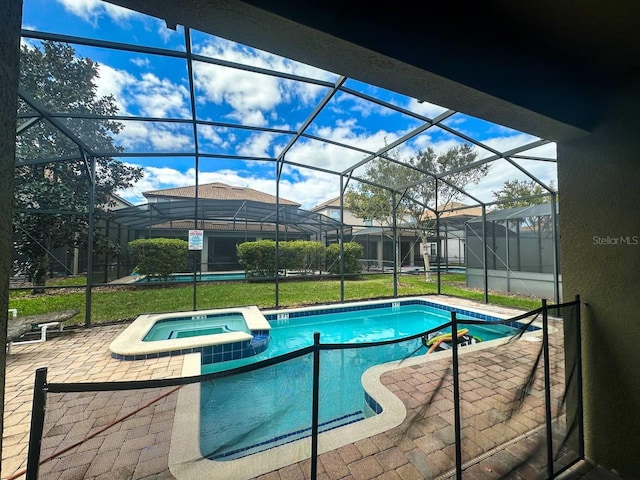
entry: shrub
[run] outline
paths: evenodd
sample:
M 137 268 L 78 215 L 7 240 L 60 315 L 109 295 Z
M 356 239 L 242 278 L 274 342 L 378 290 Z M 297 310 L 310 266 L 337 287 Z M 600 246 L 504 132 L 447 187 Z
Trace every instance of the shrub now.
M 239 262 L 247 272 L 248 276 L 255 276 L 270 277 L 275 275 L 275 241 L 271 240 L 260 240 L 252 242 L 245 242 L 240 244 L 236 247 Z
M 296 240 L 279 242 L 279 259 L 278 266 L 279 270 L 294 270 L 303 272 L 321 270 L 325 256 L 325 247 L 321 242 L 313 241 Z M 249 277 L 271 277 L 275 275 L 276 262 L 275 253 L 275 240 L 260 240 L 253 242 L 245 242 L 237 246 L 238 261 L 245 269 Z
M 314 272 L 315 271 L 319 271 L 323 268 L 326 255 L 326 248 L 321 241 L 299 241 L 298 243 L 303 255 L 302 254 L 303 263 L 300 269 Z
M 313 272 L 320 269 L 325 256 L 325 246 L 320 242 L 316 241 L 294 240 L 296 241 L 280 242 L 279 250 L 280 254 L 280 261 L 279 265 L 281 269 L 290 270 L 294 270 L 302 272 Z
M 180 239 L 153 238 L 151 239 L 140 239 L 132 241 L 128 243 L 133 262 L 136 266 L 136 270 L 140 275 L 155 276 L 167 279 L 171 273 L 182 271 L 186 268 L 188 253 L 188 242 Z
M 343 247 L 344 257 L 344 274 L 350 274 L 359 273 L 361 270 L 361 265 L 359 261 L 363 254 L 363 246 L 355 242 L 346 242 Z M 340 244 L 332 244 L 327 247 L 326 260 L 327 258 L 327 268 L 331 273 L 338 274 L 340 273 L 340 263 L 339 259 L 340 253 Z

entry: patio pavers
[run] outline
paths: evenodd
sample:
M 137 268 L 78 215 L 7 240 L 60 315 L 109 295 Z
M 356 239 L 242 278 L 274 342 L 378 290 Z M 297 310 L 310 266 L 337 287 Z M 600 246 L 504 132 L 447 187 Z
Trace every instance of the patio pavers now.
M 128 324 L 120 324 L 86 329 L 67 329 L 60 335 L 50 339 L 43 343 L 14 346 L 13 353 L 7 357 L 2 464 L 1 478 L 5 479 L 26 467 L 26 461 L 34 377 L 37 368 L 48 367 L 48 382 L 100 382 L 122 380 L 140 380 L 177 377 L 181 374 L 183 360 L 181 356 L 134 362 L 120 361 L 111 358 L 108 345 Z M 97 437 L 90 441 L 80 457 L 86 460 L 95 455 L 95 461 L 77 464 L 66 462 L 64 458 L 46 463 L 41 467 L 42 478 L 48 478 L 53 471 L 65 471 L 64 478 L 99 478 L 104 465 L 114 464 L 137 467 L 139 456 L 133 461 L 135 453 L 121 454 L 121 450 L 136 451 L 132 442 L 127 443 L 127 435 L 137 435 L 132 423 L 125 423 L 120 433 L 103 442 Z M 128 411 L 141 403 L 139 397 L 127 402 L 122 394 L 120 401 L 114 398 L 119 392 L 100 392 L 101 395 L 85 394 L 92 405 L 84 406 L 81 397 L 73 400 L 80 412 L 92 412 L 96 417 L 89 427 L 73 416 L 73 410 L 66 411 L 76 430 L 63 433 L 75 438 L 113 420 L 118 413 Z M 49 448 L 45 437 L 41 458 L 46 457 L 60 442 Z M 55 408 L 55 393 L 48 397 L 48 412 Z M 161 434 L 166 436 L 166 424 Z M 168 438 L 164 439 L 168 452 Z

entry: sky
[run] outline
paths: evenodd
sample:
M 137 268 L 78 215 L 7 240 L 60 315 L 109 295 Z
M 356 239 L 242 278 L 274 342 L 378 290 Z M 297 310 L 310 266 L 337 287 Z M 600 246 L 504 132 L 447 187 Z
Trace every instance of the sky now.
M 143 192 L 194 184 L 196 179 L 194 153 L 196 141 L 201 154 L 197 171 L 198 183 L 220 182 L 276 194 L 276 158 L 330 90 L 329 86 L 341 78 L 339 72 L 329 72 L 244 45 L 197 31 L 191 31 L 191 50 L 200 58 L 226 61 L 225 66 L 202 61 L 193 61 L 196 119 L 206 122 L 220 122 L 213 125 L 199 125 L 196 139 L 190 124 L 162 120 L 192 118 L 187 63 L 185 59 L 75 45 L 76 55 L 98 61 L 97 95 L 113 95 L 120 115 L 157 118 L 155 122 L 125 121 L 114 143 L 131 155 L 120 159 L 125 163 L 142 167 L 145 176 L 131 188 L 117 193 L 134 204 L 144 203 Z M 349 78 L 304 132 L 313 138 L 301 137 L 286 154 L 286 160 L 296 164 L 283 166 L 279 189 L 281 196 L 309 208 L 340 195 L 340 177 L 303 166 L 332 171 L 344 171 L 424 123 L 414 117 L 368 100 L 367 95 L 431 119 L 447 111 L 446 107 L 415 99 Z M 164 21 L 97 0 L 23 0 L 23 29 L 112 41 L 179 52 L 186 52 L 184 29 L 180 26 L 173 30 L 166 27 Z M 460 132 L 491 148 L 503 152 L 537 141 L 537 137 L 457 112 L 444 121 L 445 128 L 431 127 L 400 146 L 395 153 L 402 161 L 429 147 L 440 153 L 464 141 L 450 130 Z M 501 188 L 506 180 L 529 180 L 518 168 L 503 159 L 491 163 L 489 173 L 479 184 L 467 186 L 466 191 L 483 202 L 493 202 L 493 192 Z M 557 185 L 555 162 L 516 159 L 519 165 L 544 183 Z M 556 145 L 550 143 L 521 154 L 556 159 Z M 478 159 L 493 155 L 490 151 L 477 147 Z M 23 44 L 36 47 L 40 42 L 23 37 Z M 262 73 L 272 71 L 288 74 L 286 79 Z M 234 64 L 251 66 L 253 71 L 229 67 Z M 474 205 L 473 199 L 461 197 L 460 201 Z M 361 176 L 365 167 L 360 167 L 354 173 Z

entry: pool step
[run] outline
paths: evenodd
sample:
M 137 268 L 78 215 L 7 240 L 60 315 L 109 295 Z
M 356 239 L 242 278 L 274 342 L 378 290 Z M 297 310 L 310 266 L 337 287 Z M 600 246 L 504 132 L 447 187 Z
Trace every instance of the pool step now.
M 311 436 L 311 427 L 287 433 L 259 443 L 238 449 L 222 453 L 216 454 L 208 458 L 214 460 L 233 460 L 289 443 Z M 360 410 L 355 412 L 342 416 L 320 424 L 319 429 L 320 433 L 327 431 L 365 419 L 364 412 Z

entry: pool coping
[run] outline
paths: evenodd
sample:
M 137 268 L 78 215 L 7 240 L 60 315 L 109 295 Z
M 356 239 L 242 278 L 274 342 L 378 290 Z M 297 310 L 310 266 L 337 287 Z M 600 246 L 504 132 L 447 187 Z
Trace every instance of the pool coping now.
M 253 336 L 249 333 L 239 331 L 198 336 L 146 342 L 142 340 L 159 318 L 164 319 L 179 318 L 195 314 L 199 316 L 211 314 L 240 313 L 242 314 L 250 331 L 269 331 L 271 326 L 257 306 L 245 306 L 188 312 L 157 313 L 140 315 L 123 331 L 111 343 L 109 347 L 113 357 L 125 360 L 134 359 L 143 359 L 160 356 L 193 353 L 204 347 L 252 340 Z
M 199 449 L 200 439 L 199 428 L 193 427 L 200 423 L 200 383 L 184 386 L 178 394 L 169 453 L 169 469 L 176 479 L 205 478 L 215 478 L 221 480 L 246 480 L 309 458 L 311 446 L 310 437 L 298 440 L 238 459 L 219 461 L 202 457 Z M 318 455 L 384 432 L 400 425 L 406 417 L 407 411 L 402 401 L 381 382 L 381 377 L 385 372 L 439 360 L 450 356 L 450 351 L 441 351 L 377 365 L 366 370 L 362 375 L 363 388 L 382 408 L 382 413 L 364 419 L 357 422 L 320 433 L 318 437 Z M 503 319 L 513 318 L 514 314 L 496 312 L 455 299 L 450 303 L 424 296 L 379 300 L 350 302 L 320 306 L 286 309 L 287 312 L 326 309 L 395 302 L 404 303 L 414 300 L 426 301 L 443 307 L 466 310 L 464 305 L 483 315 Z M 196 376 L 200 374 L 201 362 L 200 354 L 185 355 L 182 377 Z M 506 337 L 465 346 L 459 353 L 464 354 L 508 343 L 512 338 Z M 540 329 L 525 332 L 521 338 L 526 341 L 539 341 L 542 334 L 542 323 L 536 321 L 531 324 Z M 274 313 L 282 313 L 282 310 L 263 311 L 265 316 Z M 548 332 L 553 333 L 556 329 L 550 326 Z

